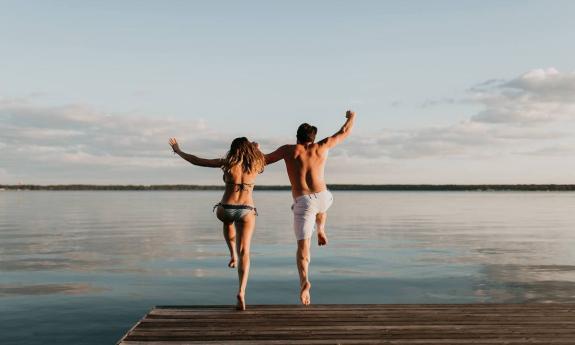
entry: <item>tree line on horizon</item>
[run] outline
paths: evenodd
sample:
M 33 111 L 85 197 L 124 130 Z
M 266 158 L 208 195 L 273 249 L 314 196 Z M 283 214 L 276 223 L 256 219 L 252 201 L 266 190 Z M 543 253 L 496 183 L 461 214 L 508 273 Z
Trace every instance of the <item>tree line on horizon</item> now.
M 457 184 L 328 184 L 329 190 L 344 191 L 453 191 L 575 191 L 575 184 L 475 184 L 471 185 Z M 19 184 L 15 185 L 0 185 L 0 190 L 44 190 L 67 191 L 153 191 L 191 191 L 214 190 L 223 190 L 225 186 L 211 185 L 189 185 L 185 184 L 167 185 L 110 185 L 76 184 L 42 185 L 26 184 Z M 289 191 L 291 186 L 285 185 L 256 185 L 255 190 L 264 190 Z

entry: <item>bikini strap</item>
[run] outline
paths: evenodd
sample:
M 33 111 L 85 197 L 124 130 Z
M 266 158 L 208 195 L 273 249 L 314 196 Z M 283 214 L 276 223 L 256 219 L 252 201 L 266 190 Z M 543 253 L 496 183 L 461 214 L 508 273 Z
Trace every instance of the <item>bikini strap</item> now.
M 255 185 L 252 183 L 240 183 L 226 182 L 227 185 L 231 185 L 235 187 L 237 187 L 235 191 L 243 191 L 248 189 L 246 187 L 250 186 L 251 187 Z

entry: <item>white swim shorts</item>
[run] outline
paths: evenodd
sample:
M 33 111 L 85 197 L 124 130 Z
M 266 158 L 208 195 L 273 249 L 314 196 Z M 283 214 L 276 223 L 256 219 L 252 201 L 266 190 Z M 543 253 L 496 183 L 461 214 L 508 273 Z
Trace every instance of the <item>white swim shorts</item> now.
M 294 232 L 297 240 L 300 240 L 310 238 L 315 228 L 316 214 L 326 212 L 333 202 L 333 195 L 328 189 L 321 192 L 304 195 L 295 198 L 294 203 L 292 206 L 292 210 L 294 214 Z

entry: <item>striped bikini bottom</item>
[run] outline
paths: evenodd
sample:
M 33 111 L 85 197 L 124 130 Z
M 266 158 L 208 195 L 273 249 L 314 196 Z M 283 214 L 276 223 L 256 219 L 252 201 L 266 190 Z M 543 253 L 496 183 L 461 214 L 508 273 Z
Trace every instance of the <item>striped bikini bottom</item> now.
M 215 211 L 217 207 L 222 207 L 223 211 L 220 215 L 222 216 L 222 221 L 229 222 L 237 222 L 241 220 L 246 215 L 253 211 L 257 217 L 257 208 L 249 205 L 239 204 L 227 204 L 219 203 L 213 206 L 213 211 Z

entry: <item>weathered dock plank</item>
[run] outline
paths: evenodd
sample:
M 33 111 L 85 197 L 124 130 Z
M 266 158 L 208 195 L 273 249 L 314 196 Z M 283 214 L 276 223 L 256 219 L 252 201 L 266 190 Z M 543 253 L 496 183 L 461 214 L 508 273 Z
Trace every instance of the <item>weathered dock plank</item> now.
M 480 345 L 509 344 L 575 344 L 575 304 L 452 304 L 430 305 L 423 304 L 357 305 L 314 305 L 305 307 L 294 305 L 256 305 L 241 313 L 228 306 L 159 306 L 154 308 L 130 330 L 117 344 L 123 345 L 234 344 L 380 344 L 413 345 L 466 344 Z

